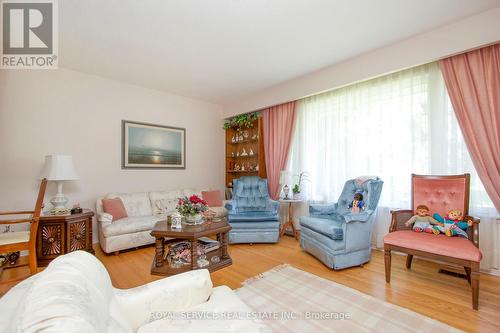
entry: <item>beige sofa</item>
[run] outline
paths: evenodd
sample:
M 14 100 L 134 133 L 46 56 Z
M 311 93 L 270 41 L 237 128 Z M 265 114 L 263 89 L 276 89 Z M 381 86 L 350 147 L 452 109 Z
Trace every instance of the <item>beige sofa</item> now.
M 104 252 L 109 253 L 154 243 L 155 239 L 150 234 L 153 227 L 156 222 L 166 219 L 168 215 L 175 211 L 178 202 L 178 198 L 195 194 L 201 196 L 202 190 L 194 189 L 185 189 L 183 190 L 157 191 L 147 192 L 123 193 L 110 193 L 103 197 L 98 198 L 96 202 L 96 206 L 98 233 L 100 245 Z M 113 217 L 109 214 L 103 212 L 102 198 L 116 198 L 117 196 L 121 199 L 127 212 L 128 217 L 113 221 Z M 218 216 L 226 216 L 227 210 L 223 207 L 209 207 Z
M 55 258 L 45 270 L 19 283 L 0 299 L 0 333 L 24 332 L 29 333 L 41 332 L 88 333 L 140 333 L 177 332 L 181 333 L 202 332 L 239 332 L 244 333 L 263 332 L 272 332 L 261 321 L 250 318 L 238 318 L 233 315 L 234 320 L 224 320 L 226 314 L 243 314 L 251 313 L 251 309 L 227 286 L 213 287 L 209 272 L 205 269 L 192 271 L 159 280 L 131 289 L 118 289 L 113 287 L 108 273 L 102 263 L 95 256 L 83 251 L 77 251 Z M 199 317 L 207 314 L 207 318 Z

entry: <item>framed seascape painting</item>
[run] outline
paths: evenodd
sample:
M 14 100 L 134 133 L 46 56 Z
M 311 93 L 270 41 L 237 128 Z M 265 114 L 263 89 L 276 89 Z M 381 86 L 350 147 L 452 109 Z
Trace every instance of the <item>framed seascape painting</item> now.
M 134 168 L 138 169 L 145 168 L 159 169 L 163 168 L 178 169 L 185 169 L 186 164 L 185 155 L 186 150 L 185 145 L 185 128 L 180 128 L 122 120 L 122 169 L 129 169 Z

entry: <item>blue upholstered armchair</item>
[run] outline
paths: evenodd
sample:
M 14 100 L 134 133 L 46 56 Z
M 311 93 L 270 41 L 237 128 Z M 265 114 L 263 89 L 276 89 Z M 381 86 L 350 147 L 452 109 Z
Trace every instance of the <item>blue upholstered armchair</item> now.
M 355 180 L 349 180 L 345 183 L 344 188 L 337 203 L 324 205 L 311 205 L 309 211 L 311 215 L 300 218 L 301 234 L 300 244 L 303 249 L 317 258 L 330 268 L 339 269 L 360 265 L 369 261 L 371 257 L 371 240 L 373 215 L 377 207 L 384 181 L 371 179 L 357 187 Z M 365 210 L 358 214 L 352 214 L 349 206 L 356 192 L 362 193 L 365 206 Z
M 268 192 L 267 180 L 254 176 L 246 176 L 233 180 L 233 199 L 226 204 L 228 212 L 228 220 L 233 229 L 229 233 L 229 243 L 275 243 L 278 241 L 280 224 L 279 219 L 279 203 L 270 199 Z

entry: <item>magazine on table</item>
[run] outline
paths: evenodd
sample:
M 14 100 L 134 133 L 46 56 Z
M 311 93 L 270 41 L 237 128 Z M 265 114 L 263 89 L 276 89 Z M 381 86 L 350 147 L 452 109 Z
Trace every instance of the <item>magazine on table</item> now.
M 216 240 L 212 239 L 208 237 L 202 237 L 198 239 L 198 245 L 202 247 L 205 253 L 207 253 L 215 250 L 219 248 L 220 248 L 220 243 Z
M 172 243 L 167 246 L 167 251 L 165 251 L 165 258 L 171 266 L 177 267 L 191 264 L 191 242 L 187 241 L 180 241 L 178 242 Z M 197 256 L 199 256 L 211 252 L 220 248 L 220 244 L 219 242 L 208 237 L 203 237 L 198 240 Z

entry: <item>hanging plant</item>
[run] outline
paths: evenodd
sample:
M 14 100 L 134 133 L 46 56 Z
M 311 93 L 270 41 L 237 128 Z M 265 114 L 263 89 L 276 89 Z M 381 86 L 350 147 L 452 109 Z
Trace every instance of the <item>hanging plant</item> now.
M 232 118 L 228 121 L 224 123 L 223 128 L 226 130 L 232 128 L 239 132 L 243 131 L 244 129 L 248 129 L 253 127 L 254 125 L 255 120 L 256 120 L 260 117 L 260 113 L 258 112 L 252 112 L 254 113 L 250 113 L 238 115 Z

